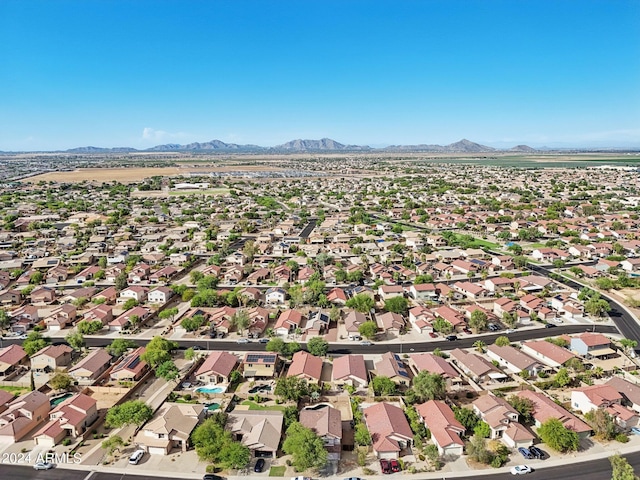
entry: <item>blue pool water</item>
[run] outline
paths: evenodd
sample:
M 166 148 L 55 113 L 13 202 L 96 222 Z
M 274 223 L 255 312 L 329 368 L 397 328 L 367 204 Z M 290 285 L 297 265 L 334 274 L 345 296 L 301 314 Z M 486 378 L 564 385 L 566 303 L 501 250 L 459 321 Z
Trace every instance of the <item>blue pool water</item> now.
M 207 386 L 203 387 L 199 387 L 195 389 L 195 392 L 199 393 L 212 394 L 224 393 L 226 391 L 226 387 L 216 386 Z

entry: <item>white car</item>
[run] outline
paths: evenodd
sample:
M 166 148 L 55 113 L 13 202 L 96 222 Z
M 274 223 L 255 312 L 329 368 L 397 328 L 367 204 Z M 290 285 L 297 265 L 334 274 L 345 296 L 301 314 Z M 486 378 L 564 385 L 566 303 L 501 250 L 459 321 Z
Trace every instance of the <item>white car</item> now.
M 250 340 L 246 338 L 241 338 L 236 341 L 237 344 L 246 344 L 250 342 Z
M 33 468 L 36 470 L 47 470 L 53 468 L 54 465 L 52 463 L 46 462 L 39 462 L 35 464 L 34 463 Z
M 507 329 L 506 331 L 505 329 L 505 334 L 509 334 L 514 333 L 517 331 L 514 329 Z
M 292 477 L 291 480 L 313 480 L 309 477 L 301 476 L 295 476 L 297 477 Z
M 510 471 L 512 475 L 518 475 L 527 474 L 532 472 L 532 470 L 529 466 L 525 465 L 519 465 L 512 467 Z
M 361 342 L 360 341 L 360 345 L 365 346 L 371 346 L 374 344 L 371 341 L 365 340 Z
M 135 465 L 137 465 L 144 455 L 145 451 L 146 450 L 139 449 L 132 453 L 132 454 L 129 459 L 129 463 Z

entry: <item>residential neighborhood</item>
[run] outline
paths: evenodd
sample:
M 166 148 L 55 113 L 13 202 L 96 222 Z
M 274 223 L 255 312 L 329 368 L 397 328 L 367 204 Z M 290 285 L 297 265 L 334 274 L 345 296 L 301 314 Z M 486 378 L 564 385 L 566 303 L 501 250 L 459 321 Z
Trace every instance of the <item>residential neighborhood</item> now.
M 201 471 L 243 475 L 258 467 L 277 476 L 296 474 L 358 476 L 500 468 L 598 451 L 606 445 L 634 443 L 640 415 L 637 339 L 624 337 L 613 317 L 609 297 L 637 316 L 640 239 L 636 172 L 592 168 L 530 169 L 388 160 L 383 174 L 363 158 L 313 162 L 281 158 L 272 168 L 286 169 L 293 178 L 210 175 L 213 165 L 181 176 L 148 176 L 134 182 L 51 182 L 32 179 L 16 182 L 11 195 L 3 196 L 0 236 L 0 448 L 4 452 L 72 451 L 81 454 L 83 466 L 99 464 L 135 472 L 134 453 L 157 469 L 183 454 Z M 570 441 L 560 444 L 550 431 L 560 429 Z

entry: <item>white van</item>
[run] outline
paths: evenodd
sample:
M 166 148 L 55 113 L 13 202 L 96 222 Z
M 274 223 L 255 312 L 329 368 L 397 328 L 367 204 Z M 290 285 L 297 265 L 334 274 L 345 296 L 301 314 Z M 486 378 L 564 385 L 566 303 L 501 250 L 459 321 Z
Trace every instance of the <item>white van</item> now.
M 144 455 L 145 451 L 141 449 L 139 449 L 132 453 L 132 454 L 129 459 L 129 463 L 135 465 L 137 465 Z

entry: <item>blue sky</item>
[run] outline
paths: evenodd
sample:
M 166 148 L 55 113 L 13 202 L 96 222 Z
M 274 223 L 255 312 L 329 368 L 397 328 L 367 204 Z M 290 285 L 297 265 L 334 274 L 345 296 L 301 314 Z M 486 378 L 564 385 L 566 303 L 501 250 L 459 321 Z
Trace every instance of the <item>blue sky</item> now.
M 438 0 L 315 0 L 208 0 L 0 0 L 0 150 L 54 150 L 86 145 L 147 147 L 163 143 L 217 140 L 271 146 L 296 138 L 332 138 L 343 143 L 379 146 L 392 144 L 450 143 L 463 138 L 500 147 L 524 143 L 534 146 L 640 146 L 640 2 L 608 0 Z

